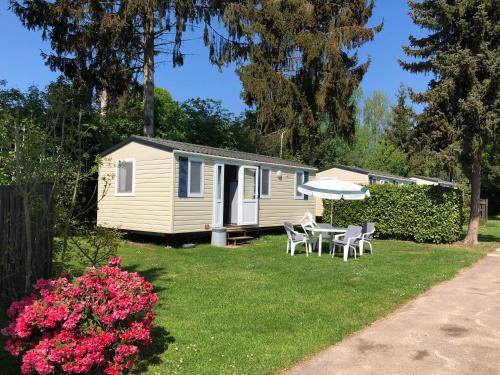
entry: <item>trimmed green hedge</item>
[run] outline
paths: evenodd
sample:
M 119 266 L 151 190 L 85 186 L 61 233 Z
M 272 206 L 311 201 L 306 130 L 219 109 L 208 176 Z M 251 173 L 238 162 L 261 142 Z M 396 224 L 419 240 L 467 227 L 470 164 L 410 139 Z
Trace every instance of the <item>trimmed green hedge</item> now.
M 324 209 L 323 222 L 330 222 L 330 209 L 332 208 L 333 226 L 346 226 L 350 224 L 360 224 L 373 221 L 376 225 L 376 235 L 381 238 L 411 240 L 418 242 L 441 243 L 447 243 L 459 240 L 462 232 L 463 216 L 463 198 L 461 190 L 437 186 L 423 185 L 384 185 L 369 185 L 371 197 L 362 201 L 351 201 L 343 200 L 337 201 L 323 200 Z

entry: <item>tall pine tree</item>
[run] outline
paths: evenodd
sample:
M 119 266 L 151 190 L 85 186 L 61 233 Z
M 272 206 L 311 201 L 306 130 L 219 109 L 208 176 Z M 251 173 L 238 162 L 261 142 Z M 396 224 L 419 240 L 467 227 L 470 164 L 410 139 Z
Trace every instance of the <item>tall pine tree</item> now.
M 223 61 L 232 60 L 243 60 L 244 64 L 237 70 L 243 85 L 243 97 L 247 104 L 255 108 L 258 130 L 262 134 L 278 134 L 286 128 L 289 154 L 313 164 L 319 162 L 318 143 L 339 135 L 351 139 L 354 132 L 354 103 L 352 97 L 368 67 L 368 62 L 359 63 L 355 50 L 372 39 L 383 26 L 367 27 L 375 2 L 332 0 L 253 0 L 249 1 L 235 1 L 225 7 L 223 20 L 228 29 L 230 42 L 221 45 Z M 320 137 L 321 127 L 327 127 L 324 136 Z
M 411 148 L 413 131 L 415 126 L 414 121 L 415 114 L 411 106 L 407 104 L 408 96 L 406 88 L 401 84 L 397 94 L 397 103 L 391 107 L 392 113 L 391 120 L 389 121 L 389 125 L 386 131 L 386 140 L 407 154 L 409 153 Z
M 184 64 L 184 54 L 181 50 L 183 43 L 182 37 L 188 24 L 204 23 L 208 26 L 214 17 L 221 15 L 225 0 L 108 0 L 104 1 L 86 0 L 67 1 L 63 0 L 10 0 L 10 6 L 27 28 L 43 30 L 42 38 L 49 40 L 53 51 L 43 55 L 46 62 L 53 70 L 59 70 L 67 77 L 87 87 L 90 92 L 101 91 L 102 102 L 106 102 L 106 98 L 119 95 L 125 90 L 137 83 L 137 75 L 143 74 L 144 135 L 154 137 L 154 82 L 155 60 L 158 54 L 170 54 L 174 67 Z M 213 36 L 213 43 L 217 42 L 217 37 Z
M 498 87 L 500 76 L 500 56 L 498 44 L 500 40 L 499 16 L 500 8 L 498 0 L 425 0 L 418 2 L 409 0 L 410 16 L 417 25 L 428 30 L 430 34 L 421 38 L 410 37 L 410 45 L 404 47 L 404 51 L 412 60 L 400 63 L 405 69 L 415 73 L 432 73 L 433 76 L 425 92 L 413 95 L 414 100 L 427 105 L 419 119 L 419 125 L 430 138 L 435 149 L 441 150 L 449 147 L 459 149 L 461 164 L 464 172 L 471 180 L 471 213 L 466 243 L 473 245 L 478 243 L 479 206 L 481 187 L 481 167 L 483 154 L 487 147 L 500 138 L 498 125 L 499 103 Z

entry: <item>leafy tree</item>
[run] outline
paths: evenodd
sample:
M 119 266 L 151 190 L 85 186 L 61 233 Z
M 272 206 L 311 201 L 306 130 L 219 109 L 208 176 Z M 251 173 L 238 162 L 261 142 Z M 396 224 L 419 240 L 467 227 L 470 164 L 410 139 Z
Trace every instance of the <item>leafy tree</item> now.
M 155 126 L 158 136 L 168 139 L 180 141 L 188 141 L 186 114 L 185 113 L 177 101 L 173 100 L 171 94 L 166 90 L 159 87 L 155 87 Z
M 190 99 L 181 104 L 181 108 L 185 116 L 186 141 L 192 143 L 224 148 L 231 149 L 240 149 L 240 145 L 242 138 L 240 133 L 243 129 L 238 119 L 236 119 L 232 113 L 223 108 L 220 101 L 209 99 L 199 99 Z
M 367 161 L 367 166 L 368 168 L 387 172 L 402 176 L 406 176 L 409 170 L 407 162 L 407 156 L 401 149 L 386 141 L 382 141 L 377 144 L 374 152 L 369 157 Z
M 284 129 L 288 129 L 285 134 L 288 154 L 313 164 L 319 161 L 318 145 L 323 139 L 319 137 L 321 125 L 326 123 L 328 139 L 339 135 L 351 140 L 354 132 L 354 104 L 352 97 L 368 67 L 368 62 L 359 64 L 357 54 L 352 52 L 365 43 L 373 39 L 374 35 L 381 30 L 382 25 L 371 28 L 366 25 L 371 16 L 374 2 L 361 0 L 347 2 L 336 0 L 323 1 L 287 0 L 282 1 L 263 0 L 244 2 L 233 2 L 224 9 L 224 21 L 229 33 L 229 41 L 221 45 L 222 62 L 240 60 L 246 63 L 237 70 L 243 85 L 243 97 L 246 103 L 256 110 L 256 134 L 278 134 Z
M 371 96 L 365 98 L 363 102 L 362 112 L 361 117 L 362 115 L 363 126 L 368 129 L 370 138 L 369 141 L 369 146 L 373 152 L 374 151 L 389 125 L 391 121 L 390 102 L 386 94 L 380 91 L 374 91 Z
M 16 186 L 26 205 L 24 216 L 27 221 L 25 226 L 29 232 L 29 209 L 36 186 L 41 183 L 50 182 L 53 186 L 51 195 L 54 203 L 54 229 L 62 239 L 61 256 L 64 265 L 68 240 L 72 236 L 75 222 L 84 222 L 90 212 L 94 212 L 98 200 L 95 177 L 99 163 L 95 156 L 101 151 L 99 128 L 95 122 L 99 117 L 98 112 L 87 105 L 86 100 L 82 100 L 85 94 L 66 82 L 60 80 L 51 84 L 45 92 L 33 89 L 25 93 L 14 90 L 0 90 L 3 105 L 0 109 L 0 182 Z M 27 273 L 27 284 L 31 275 Z M 27 265 L 31 264 L 28 258 Z
M 499 102 L 498 87 L 500 67 L 498 44 L 500 39 L 500 30 L 498 23 L 500 8 L 497 0 L 468 0 L 440 1 L 424 0 L 420 2 L 409 1 L 411 18 L 416 24 L 429 31 L 429 35 L 422 38 L 410 37 L 410 45 L 404 47 L 404 51 L 413 60 L 400 63 L 405 69 L 415 73 L 431 73 L 435 76 L 430 82 L 426 91 L 412 96 L 415 101 L 427 104 L 419 120 L 420 131 L 426 134 L 430 140 L 429 144 L 436 150 L 450 150 L 449 154 L 458 154 L 465 174 L 470 178 L 471 186 L 470 219 L 468 232 L 465 242 L 473 245 L 478 243 L 479 211 L 479 203 L 481 187 L 481 171 L 483 155 L 489 146 L 499 139 L 498 122 L 498 114 Z
M 397 96 L 397 103 L 391 107 L 392 114 L 386 130 L 385 138 L 388 142 L 402 150 L 408 154 L 410 151 L 413 140 L 413 133 L 415 126 L 414 120 L 415 114 L 411 106 L 407 105 L 408 96 L 406 88 L 401 83 Z

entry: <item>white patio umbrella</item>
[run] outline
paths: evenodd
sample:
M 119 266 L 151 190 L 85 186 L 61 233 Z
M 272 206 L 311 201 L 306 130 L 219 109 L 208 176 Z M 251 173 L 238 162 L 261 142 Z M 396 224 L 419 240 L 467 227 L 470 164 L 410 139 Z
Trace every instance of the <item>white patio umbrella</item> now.
M 338 200 L 344 199 L 345 200 L 362 200 L 370 196 L 369 190 L 365 187 L 346 181 L 335 178 L 327 178 L 329 179 L 312 180 L 298 187 L 298 191 L 303 194 L 323 199 Z M 330 214 L 332 223 L 332 205 Z

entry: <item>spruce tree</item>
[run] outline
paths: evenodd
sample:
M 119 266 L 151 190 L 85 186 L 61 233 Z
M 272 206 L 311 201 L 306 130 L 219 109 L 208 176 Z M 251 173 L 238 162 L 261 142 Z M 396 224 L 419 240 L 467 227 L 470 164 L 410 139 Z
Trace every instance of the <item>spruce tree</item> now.
M 405 154 L 409 154 L 411 148 L 413 131 L 415 126 L 414 121 L 415 114 L 411 106 L 407 104 L 408 96 L 407 91 L 403 84 L 401 84 L 397 94 L 397 103 L 391 107 L 392 116 L 387 129 L 386 130 L 386 140 L 390 143 L 404 152 Z
M 500 66 L 500 55 L 498 45 L 500 38 L 499 18 L 500 8 L 498 0 L 425 0 L 418 2 L 409 0 L 410 16 L 417 25 L 428 30 L 428 35 L 419 39 L 410 35 L 409 46 L 404 46 L 404 51 L 412 60 L 400 63 L 406 70 L 416 73 L 431 73 L 433 76 L 426 91 L 413 95 L 413 99 L 417 102 L 425 104 L 425 108 L 419 119 L 419 125 L 431 140 L 434 149 L 439 150 L 449 149 L 458 150 L 463 171 L 470 178 L 471 188 L 470 218 L 468 232 L 465 242 L 472 245 L 477 244 L 478 238 L 482 156 L 487 147 L 500 138 L 498 125 L 499 99 L 498 89 Z
M 223 20 L 229 32 L 228 42 L 221 45 L 221 63 L 229 60 L 244 61 L 238 70 L 243 86 L 242 96 L 247 104 L 255 108 L 259 134 L 278 134 L 285 129 L 289 147 L 289 154 L 312 164 L 319 163 L 318 144 L 340 135 L 351 140 L 354 132 L 354 103 L 353 96 L 370 62 L 359 63 L 355 50 L 372 39 L 382 26 L 366 27 L 374 6 L 374 1 L 357 0 L 353 1 L 331 0 L 255 0 L 251 1 L 235 1 L 225 7 Z

